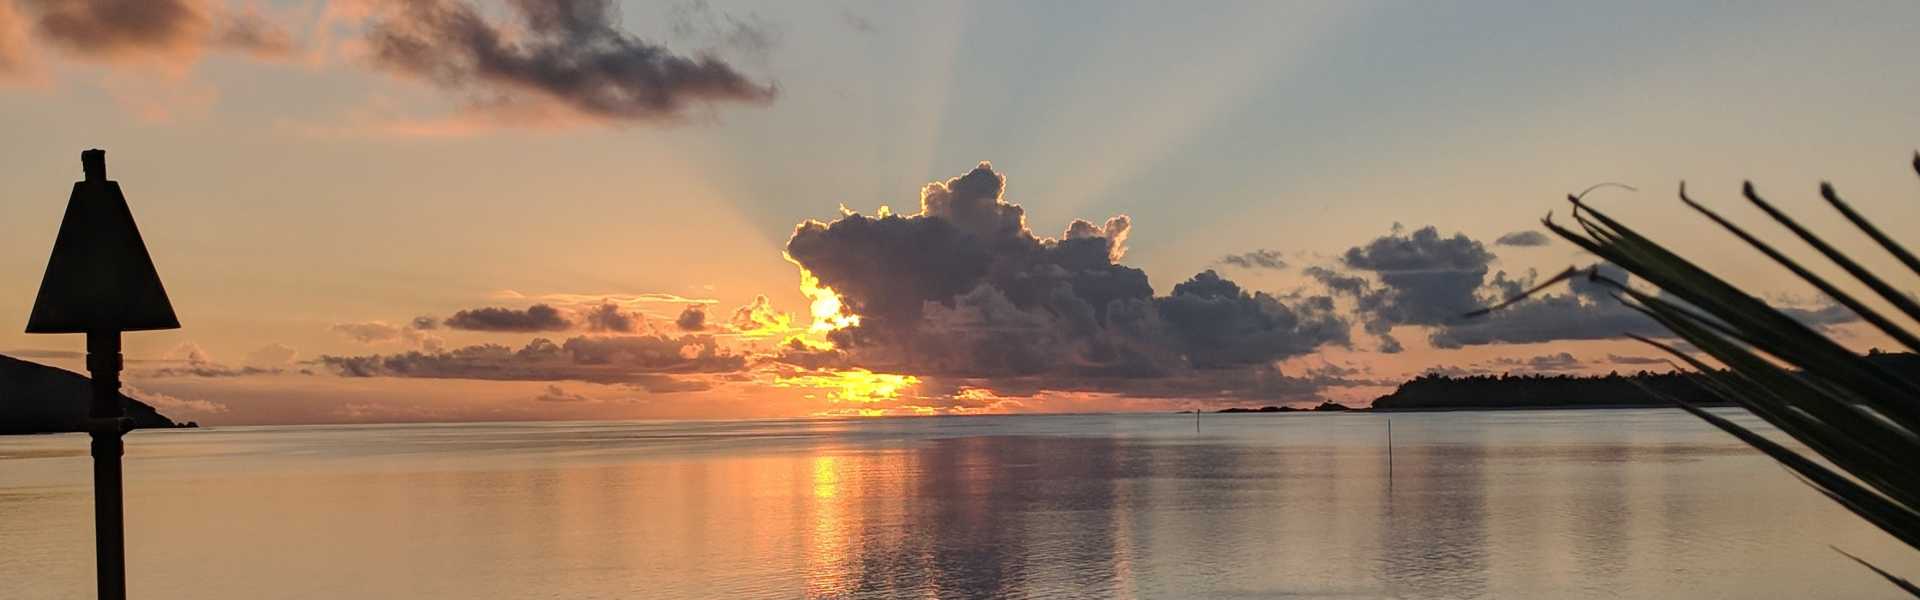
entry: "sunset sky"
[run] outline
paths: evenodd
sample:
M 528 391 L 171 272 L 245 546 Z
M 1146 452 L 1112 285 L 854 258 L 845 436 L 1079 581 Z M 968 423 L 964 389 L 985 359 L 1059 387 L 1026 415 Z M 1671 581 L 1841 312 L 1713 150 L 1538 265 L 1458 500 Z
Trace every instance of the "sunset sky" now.
M 1920 4 L 1890 3 L 1188 3 L 612 2 L 590 0 L 0 0 L 0 323 L 0 353 L 78 370 L 83 337 L 21 334 L 84 148 L 108 149 L 109 177 L 122 183 L 184 328 L 126 335 L 129 391 L 177 419 L 216 424 L 495 419 L 685 418 L 1018 411 L 1103 411 L 1367 401 L 1422 371 L 1594 373 L 1666 368 L 1651 350 L 1613 336 L 1652 329 L 1593 288 L 1565 288 L 1489 320 L 1459 322 L 1457 314 L 1566 267 L 1594 262 L 1538 226 L 1549 210 L 1565 219 L 1565 195 L 1605 181 L 1635 186 L 1595 190 L 1594 203 L 1863 349 L 1887 343 L 1675 201 L 1676 185 L 1767 236 L 1785 235 L 1738 196 L 1742 180 L 1819 230 L 1844 231 L 1815 191 L 1823 179 L 1898 237 L 1920 221 L 1920 182 L 1908 164 L 1920 142 Z M 1862 237 L 1833 236 L 1872 266 L 1897 267 Z

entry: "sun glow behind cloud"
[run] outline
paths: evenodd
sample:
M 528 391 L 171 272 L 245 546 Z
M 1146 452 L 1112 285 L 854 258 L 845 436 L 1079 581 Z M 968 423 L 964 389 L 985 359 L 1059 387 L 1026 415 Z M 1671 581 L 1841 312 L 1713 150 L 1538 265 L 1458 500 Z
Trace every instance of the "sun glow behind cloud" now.
M 809 329 L 810 333 L 820 334 L 859 325 L 860 317 L 847 310 L 840 297 L 831 288 L 820 285 L 818 278 L 804 268 L 800 268 L 801 292 L 810 302 L 810 313 L 813 319 Z
M 920 384 L 920 379 L 911 375 L 877 373 L 861 368 L 851 368 L 842 370 L 777 377 L 774 382 L 775 387 L 811 388 L 826 392 L 826 399 L 833 403 L 850 403 L 869 404 L 898 398 L 904 392 Z

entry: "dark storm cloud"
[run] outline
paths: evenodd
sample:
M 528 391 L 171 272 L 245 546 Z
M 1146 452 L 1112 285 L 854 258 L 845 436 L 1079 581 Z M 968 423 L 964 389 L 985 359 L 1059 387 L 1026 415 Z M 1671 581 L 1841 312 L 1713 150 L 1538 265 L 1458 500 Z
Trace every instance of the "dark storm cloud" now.
M 558 103 L 586 116 L 619 121 L 670 119 L 680 116 L 691 104 L 718 102 L 768 103 L 775 97 L 775 87 L 755 83 L 720 58 L 709 55 L 687 57 L 620 30 L 612 0 L 512 0 L 508 2 L 523 26 L 511 33 L 501 24 L 490 22 L 470 3 L 460 0 L 399 0 L 372 21 L 366 35 L 377 64 L 404 75 L 421 78 L 486 103 L 512 104 L 528 95 Z
M 1288 264 L 1283 258 L 1280 252 L 1268 249 L 1260 249 L 1238 254 L 1227 255 L 1218 260 L 1222 263 L 1242 268 L 1279 270 L 1287 268 Z
M 689 305 L 679 314 L 675 321 L 676 326 L 683 331 L 703 331 L 706 327 L 706 313 L 704 305 Z
M 523 310 L 500 307 L 489 307 L 458 311 L 443 322 L 447 327 L 459 330 L 501 332 L 530 332 L 566 330 L 573 325 L 557 309 L 545 304 L 535 304 Z
M 21 4 L 35 19 L 37 36 L 62 50 L 91 59 L 156 58 L 190 58 L 209 45 L 246 52 L 263 57 L 281 57 L 293 52 L 293 39 L 280 25 L 253 13 L 233 13 L 204 0 L 24 0 Z
M 1547 235 L 1541 232 L 1533 230 L 1524 230 L 1505 234 L 1495 240 L 1495 245 L 1501 246 L 1524 247 L 1536 247 L 1548 245 L 1551 241 Z
M 518 349 L 496 344 L 484 344 L 437 352 L 413 352 L 385 355 L 343 356 L 322 356 L 319 362 L 339 375 L 353 377 L 402 377 L 529 381 L 574 381 L 632 385 L 655 390 L 674 388 L 678 391 L 692 390 L 695 386 L 668 382 L 683 376 L 734 372 L 746 368 L 746 357 L 722 349 L 711 336 L 672 337 L 653 335 L 609 337 L 575 337 L 558 344 L 544 338 L 535 339 Z
M 1144 272 L 1118 263 L 1133 222 L 1120 216 L 1099 225 L 1075 220 L 1058 239 L 1035 236 L 1027 226 L 1023 207 L 1004 200 L 1006 179 L 984 162 L 970 173 L 923 187 L 919 214 L 869 216 L 850 213 L 831 223 L 808 222 L 798 226 L 786 249 L 789 257 L 839 294 L 847 310 L 862 317 L 859 325 L 831 333 L 845 365 L 926 376 L 982 379 L 1055 389 L 1153 390 L 1157 388 L 1123 380 L 1143 379 L 1218 384 L 1215 375 L 1184 376 L 1203 370 L 1247 368 L 1305 354 L 1326 343 L 1345 344 L 1348 324 L 1333 312 L 1332 299 L 1324 296 L 1287 302 L 1263 293 L 1249 293 L 1210 270 L 1176 286 L 1168 296 L 1156 298 Z

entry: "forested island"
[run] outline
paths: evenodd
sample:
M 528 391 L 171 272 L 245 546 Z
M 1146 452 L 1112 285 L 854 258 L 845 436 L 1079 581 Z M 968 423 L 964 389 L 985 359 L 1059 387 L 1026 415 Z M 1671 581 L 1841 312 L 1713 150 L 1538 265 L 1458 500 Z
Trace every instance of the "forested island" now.
M 1425 374 L 1403 383 L 1392 393 L 1374 400 L 1370 407 L 1374 410 L 1491 409 L 1569 407 L 1661 406 L 1668 402 L 1647 391 L 1693 403 L 1706 404 L 1717 403 L 1721 400 L 1695 382 L 1699 374 L 1674 372 L 1652 373 L 1644 371 L 1629 375 L 1613 373 L 1601 376 L 1547 375 L 1537 374 L 1515 375 L 1508 374 L 1455 377 L 1436 374 Z
M 1655 372 L 1642 371 L 1628 376 L 1615 373 L 1599 376 L 1550 375 L 1479 375 L 1460 377 L 1426 374 L 1403 383 L 1392 393 L 1376 399 L 1371 405 L 1371 410 L 1431 410 L 1665 406 L 1667 401 L 1648 392 L 1699 404 L 1721 403 L 1720 399 L 1697 383 L 1698 373 Z M 1876 351 L 1868 353 L 1867 358 L 1898 375 L 1920 382 L 1920 356 L 1912 353 L 1889 353 Z

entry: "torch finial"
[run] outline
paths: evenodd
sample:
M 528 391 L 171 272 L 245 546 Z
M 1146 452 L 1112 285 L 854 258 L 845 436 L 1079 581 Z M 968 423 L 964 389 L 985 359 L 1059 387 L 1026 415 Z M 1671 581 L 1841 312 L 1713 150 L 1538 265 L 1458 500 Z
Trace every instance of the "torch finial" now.
M 90 149 L 82 152 L 83 171 L 87 181 L 106 181 L 105 151 L 100 149 Z

